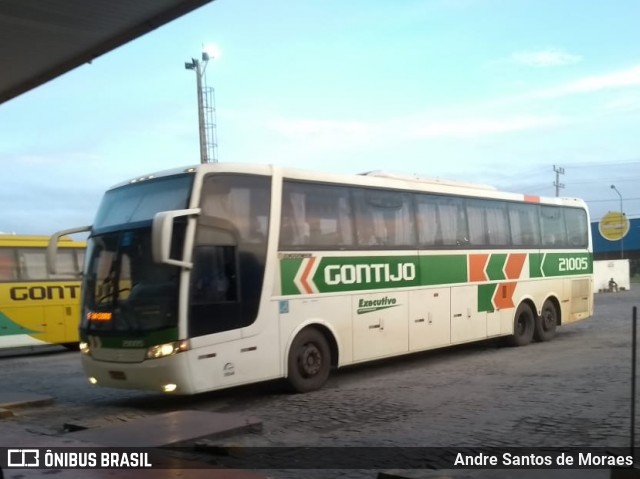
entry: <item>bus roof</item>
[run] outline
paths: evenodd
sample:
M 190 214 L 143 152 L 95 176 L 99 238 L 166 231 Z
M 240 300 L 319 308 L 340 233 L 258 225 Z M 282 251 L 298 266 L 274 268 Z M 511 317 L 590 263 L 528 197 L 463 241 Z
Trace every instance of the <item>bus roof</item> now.
M 0 247 L 47 247 L 50 237 L 45 235 L 23 235 L 0 233 Z M 86 242 L 76 241 L 68 237 L 61 237 L 59 247 L 86 247 Z
M 414 174 L 410 175 L 393 173 L 380 170 L 365 172 L 360 174 L 364 176 L 385 178 L 401 180 L 427 184 L 439 184 L 443 185 L 482 189 L 497 191 L 496 187 L 491 185 L 453 180 L 428 177 L 424 177 Z
M 268 175 L 302 181 L 312 181 L 368 187 L 378 187 L 438 194 L 450 194 L 462 196 L 554 205 L 561 205 L 587 208 L 583 199 L 566 197 L 544 197 L 526 194 L 501 191 L 490 185 L 453 180 L 437 179 L 413 175 L 406 175 L 376 171 L 359 174 L 334 174 L 301 169 L 262 164 L 236 163 L 207 163 L 157 172 L 152 174 L 131 179 L 113 186 L 111 189 L 151 179 L 179 174 L 190 173 L 199 176 L 217 172 Z

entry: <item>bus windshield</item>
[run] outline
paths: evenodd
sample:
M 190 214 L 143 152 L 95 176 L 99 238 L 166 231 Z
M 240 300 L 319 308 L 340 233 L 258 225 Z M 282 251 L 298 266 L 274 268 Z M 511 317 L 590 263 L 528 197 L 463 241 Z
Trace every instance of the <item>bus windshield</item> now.
M 145 180 L 116 188 L 107 192 L 102 199 L 93 227 L 93 235 L 98 234 L 122 225 L 130 225 L 143 222 L 151 222 L 155 214 L 162 211 L 177 210 L 187 208 L 193 180 L 193 174 L 184 174 L 176 176 Z
M 178 326 L 178 267 L 155 263 L 151 254 L 151 227 L 147 227 L 108 233 L 91 237 L 88 249 L 85 282 L 83 293 L 85 310 L 80 327 L 88 332 L 101 331 L 131 333 L 151 331 Z M 185 225 L 177 222 L 174 229 L 174 245 L 179 248 L 183 245 Z

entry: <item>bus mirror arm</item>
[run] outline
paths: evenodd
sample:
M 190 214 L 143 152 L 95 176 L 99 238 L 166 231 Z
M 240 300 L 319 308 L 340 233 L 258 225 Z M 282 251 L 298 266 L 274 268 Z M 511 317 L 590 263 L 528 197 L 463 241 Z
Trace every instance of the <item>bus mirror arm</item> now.
M 155 214 L 152 226 L 152 248 L 153 260 L 158 263 L 179 266 L 189 269 L 193 267 L 193 263 L 182 260 L 171 259 L 170 255 L 173 233 L 174 220 L 178 217 L 196 215 L 200 214 L 200 208 L 186 209 L 160 212 Z
M 89 226 L 77 227 L 56 232 L 51 235 L 48 243 L 46 255 L 46 262 L 47 270 L 50 275 L 56 274 L 56 260 L 59 240 L 62 236 L 91 231 L 92 226 L 90 224 Z

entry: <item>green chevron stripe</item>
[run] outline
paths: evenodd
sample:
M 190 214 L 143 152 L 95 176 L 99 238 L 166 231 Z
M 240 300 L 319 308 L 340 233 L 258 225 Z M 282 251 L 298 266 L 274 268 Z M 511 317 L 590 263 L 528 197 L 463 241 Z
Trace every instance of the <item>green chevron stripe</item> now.
M 543 276 L 541 270 L 541 266 L 543 254 L 537 253 L 529 253 L 529 274 L 530 278 L 539 278 Z
M 489 280 L 504 280 L 505 276 L 503 271 L 507 258 L 507 254 L 492 254 L 489 259 L 486 269 L 486 272 Z
M 303 258 L 285 258 L 280 260 L 281 280 L 282 295 L 290 295 L 301 294 L 294 282 L 295 277 L 302 264 Z
M 493 284 L 486 284 L 478 285 L 478 312 L 494 312 L 494 306 L 492 300 L 494 296 L 496 290 L 498 286 L 498 282 Z

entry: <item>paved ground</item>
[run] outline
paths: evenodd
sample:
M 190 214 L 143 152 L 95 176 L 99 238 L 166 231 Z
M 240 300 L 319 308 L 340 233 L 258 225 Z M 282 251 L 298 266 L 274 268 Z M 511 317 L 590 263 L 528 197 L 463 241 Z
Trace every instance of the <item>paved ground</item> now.
M 340 371 L 332 377 L 323 390 L 302 395 L 286 394 L 278 382 L 201 395 L 190 398 L 176 398 L 145 393 L 93 388 L 85 383 L 76 353 L 51 348 L 46 352 L 28 355 L 3 355 L 0 359 L 0 383 L 4 391 L 18 391 L 54 397 L 54 404 L 17 410 L 0 421 L 44 434 L 60 433 L 81 427 L 93 427 L 127 421 L 162 412 L 184 409 L 240 413 L 261 418 L 264 431 L 223 440 L 224 445 L 253 446 L 387 446 L 393 447 L 484 446 L 561 446 L 626 447 L 629 443 L 631 336 L 631 309 L 640 303 L 640 288 L 631 291 L 596 295 L 596 314 L 586 321 L 560 328 L 556 339 L 547 343 L 536 343 L 523 348 L 506 348 L 495 342 L 452 348 Z M 273 478 L 314 477 L 374 478 L 377 472 L 361 470 L 302 471 L 263 470 Z M 444 477 L 421 471 L 410 477 Z M 609 477 L 599 470 L 587 477 Z M 568 477 L 569 472 L 563 471 L 557 477 Z

